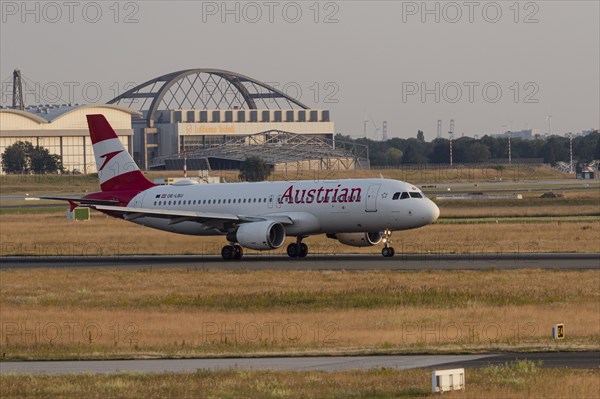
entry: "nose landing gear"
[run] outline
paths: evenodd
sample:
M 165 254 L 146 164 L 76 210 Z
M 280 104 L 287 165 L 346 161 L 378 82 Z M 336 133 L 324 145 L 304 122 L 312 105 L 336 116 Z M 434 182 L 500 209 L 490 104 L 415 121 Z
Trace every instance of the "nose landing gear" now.
M 392 233 L 390 230 L 385 230 L 383 233 L 383 239 L 384 247 L 381 252 L 384 257 L 393 257 L 395 253 L 395 252 L 394 248 L 390 246 L 391 242 L 390 238 Z

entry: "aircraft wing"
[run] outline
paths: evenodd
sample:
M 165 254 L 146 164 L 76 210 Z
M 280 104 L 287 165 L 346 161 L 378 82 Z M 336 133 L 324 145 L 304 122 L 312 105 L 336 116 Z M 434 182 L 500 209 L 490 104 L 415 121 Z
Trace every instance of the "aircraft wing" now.
M 40 196 L 39 199 L 59 200 L 82 203 L 83 202 L 87 204 L 106 205 L 113 205 L 118 204 L 118 200 L 106 200 L 92 199 L 88 199 L 80 197 L 72 197 L 50 196 Z
M 83 204 L 83 206 L 102 211 L 119 214 L 126 220 L 132 220 L 144 217 L 151 217 L 169 219 L 169 224 L 176 224 L 188 221 L 192 221 L 204 224 L 209 228 L 216 228 L 222 230 L 243 223 L 247 223 L 259 221 L 272 220 L 284 224 L 293 224 L 292 220 L 283 216 L 249 216 L 221 213 L 173 210 L 153 209 L 90 204 Z

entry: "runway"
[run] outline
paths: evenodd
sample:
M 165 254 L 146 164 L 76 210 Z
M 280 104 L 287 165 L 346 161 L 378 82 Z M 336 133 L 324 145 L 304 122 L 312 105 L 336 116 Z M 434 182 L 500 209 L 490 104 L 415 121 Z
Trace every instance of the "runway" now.
M 385 258 L 379 255 L 345 255 L 311 254 L 305 259 L 291 258 L 278 254 L 250 255 L 245 257 L 240 261 L 225 261 L 219 256 L 210 255 L 172 256 L 134 256 L 126 255 L 104 256 L 22 256 L 0 257 L 0 270 L 36 268 L 118 268 L 133 269 L 156 268 L 179 268 L 197 270 L 381 270 L 456 270 L 527 269 L 600 270 L 600 253 L 583 254 L 561 253 L 524 253 L 454 254 L 398 254 L 392 258 Z
M 490 365 L 525 359 L 542 362 L 542 367 L 565 367 L 594 369 L 600 367 L 600 352 L 550 352 L 546 353 L 455 355 L 402 355 L 356 356 L 282 357 L 247 358 L 185 359 L 119 360 L 59 361 L 44 361 L 0 362 L 0 374 L 15 373 L 48 374 L 56 375 L 78 373 L 90 373 L 101 374 L 121 372 L 159 373 L 164 372 L 194 372 L 199 369 L 215 371 L 233 369 L 252 370 L 295 371 L 326 371 L 365 370 L 377 368 L 387 368 L 401 370 L 421 368 L 431 368 L 484 367 Z

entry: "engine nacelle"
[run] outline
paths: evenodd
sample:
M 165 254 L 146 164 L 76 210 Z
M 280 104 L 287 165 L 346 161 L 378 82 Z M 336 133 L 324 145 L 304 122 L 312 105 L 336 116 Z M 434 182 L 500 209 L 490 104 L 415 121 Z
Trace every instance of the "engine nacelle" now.
M 357 247 L 366 247 L 373 246 L 379 244 L 382 240 L 382 235 L 378 232 L 374 233 L 339 233 L 334 236 L 338 241 L 346 245 Z
M 243 247 L 258 250 L 270 250 L 279 248 L 285 242 L 285 229 L 281 223 L 270 221 L 264 221 L 262 222 L 254 222 L 241 224 L 233 237 L 228 236 L 228 240 L 237 242 Z

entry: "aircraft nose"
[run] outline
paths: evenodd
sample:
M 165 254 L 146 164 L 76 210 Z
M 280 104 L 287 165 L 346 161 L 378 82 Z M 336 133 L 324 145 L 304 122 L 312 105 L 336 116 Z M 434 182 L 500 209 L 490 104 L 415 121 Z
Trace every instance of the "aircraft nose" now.
M 439 208 L 433 201 L 429 200 L 429 207 L 430 223 L 432 223 L 436 221 L 439 218 L 440 212 Z

